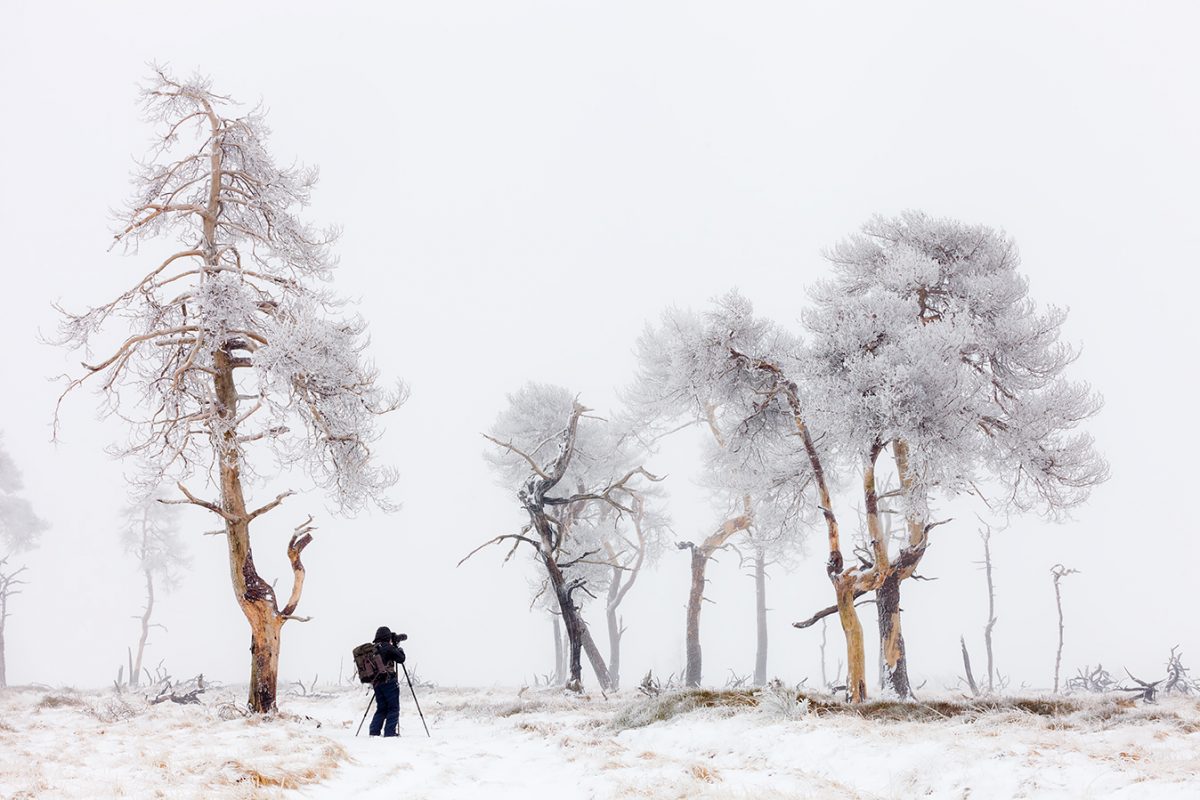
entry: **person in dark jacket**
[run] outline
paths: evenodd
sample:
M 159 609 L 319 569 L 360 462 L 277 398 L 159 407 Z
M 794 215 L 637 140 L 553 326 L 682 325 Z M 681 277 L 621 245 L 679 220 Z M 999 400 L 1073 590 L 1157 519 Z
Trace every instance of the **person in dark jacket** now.
M 405 653 L 396 643 L 401 640 L 401 636 L 393 633 L 387 626 L 378 628 L 373 641 L 379 654 L 387 667 L 387 671 L 372 684 L 375 696 L 376 710 L 369 727 L 369 735 L 378 736 L 381 732 L 384 737 L 397 736 L 399 712 L 399 686 L 396 665 L 405 663 Z

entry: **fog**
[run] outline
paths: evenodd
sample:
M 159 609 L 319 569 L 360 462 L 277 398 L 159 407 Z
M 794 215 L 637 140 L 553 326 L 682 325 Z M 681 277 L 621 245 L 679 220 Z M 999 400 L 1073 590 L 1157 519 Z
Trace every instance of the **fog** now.
M 134 560 L 121 553 L 117 524 L 126 496 L 123 469 L 103 448 L 124 436 L 119 419 L 97 420 L 97 398 L 81 391 L 64 402 L 60 442 L 50 442 L 58 374 L 78 369 L 79 357 L 39 342 L 57 323 L 54 301 L 76 310 L 106 300 L 148 270 L 142 257 L 107 250 L 130 170 L 151 136 L 135 101 L 150 60 L 211 75 L 216 91 L 268 108 L 275 156 L 321 166 L 309 220 L 344 226 L 336 286 L 371 324 L 371 355 L 386 377 L 406 380 L 412 398 L 388 419 L 378 455 L 399 469 L 398 511 L 339 518 L 316 491 L 293 497 L 255 532 L 255 559 L 263 576 L 288 585 L 287 533 L 310 512 L 317 518 L 301 612 L 314 620 L 284 626 L 283 679 L 334 679 L 379 624 L 409 633 L 410 666 L 439 685 L 519 685 L 554 668 L 550 617 L 528 607 L 532 560 L 492 547 L 455 566 L 483 540 L 519 528 L 524 512 L 486 470 L 482 436 L 513 390 L 530 380 L 564 384 L 600 413 L 613 411 L 634 366 L 632 346 L 643 325 L 668 305 L 698 306 L 736 286 L 766 315 L 798 331 L 807 288 L 828 272 L 820 253 L 875 214 L 914 209 L 1003 228 L 1016 239 L 1035 300 L 1071 308 L 1064 336 L 1083 351 L 1072 371 L 1105 396 L 1106 408 L 1088 425 L 1113 474 L 1066 523 L 1016 517 L 992 542 L 997 571 L 997 663 L 1013 684 L 1051 685 L 1057 629 L 1049 567 L 1060 562 L 1081 571 L 1064 580 L 1065 676 L 1087 663 L 1156 678 L 1172 644 L 1200 659 L 1188 565 L 1200 557 L 1192 509 L 1188 425 L 1196 402 L 1192 321 L 1200 246 L 1196 29 L 1200 16 L 1194 4 L 1011 3 L 986 9 L 955 4 L 470 3 L 145 5 L 47 2 L 5 5 L 0 14 L 0 152 L 0 241 L 4 242 L 2 443 L 25 474 L 25 496 L 51 525 L 37 549 L 15 558 L 30 567 L 6 628 L 9 683 L 109 684 L 137 637 L 143 589 Z M 179 675 L 246 681 L 249 631 L 230 589 L 225 545 L 202 510 L 182 511 L 192 563 L 179 588 L 159 599 L 147 662 Z M 938 504 L 955 521 L 938 529 L 920 573 L 935 580 L 905 587 L 905 631 L 914 683 L 954 685 L 963 633 L 980 659 L 986 607 L 975 502 Z M 623 683 L 682 670 L 688 555 L 670 550 L 639 581 L 624 605 Z M 821 530 L 813 528 L 808 558 L 791 574 L 772 574 L 770 675 L 818 679 L 820 627 L 798 632 L 789 624 L 832 602 Z M 727 552 L 711 570 L 702 627 L 706 684 L 753 670 L 753 586 Z M 646 466 L 665 476 L 676 540 L 698 539 L 719 520 L 698 485 L 697 439 L 682 433 Z M 296 472 L 253 490 L 259 503 L 308 480 Z M 827 658 L 832 671 L 843 639 L 831 623 Z

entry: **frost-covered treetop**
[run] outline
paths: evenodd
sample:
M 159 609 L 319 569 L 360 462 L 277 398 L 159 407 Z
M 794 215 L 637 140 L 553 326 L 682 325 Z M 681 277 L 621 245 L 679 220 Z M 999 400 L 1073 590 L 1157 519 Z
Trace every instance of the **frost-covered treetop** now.
M 767 319 L 754 316 L 751 303 L 735 290 L 715 300 L 711 308 L 701 314 L 685 309 L 669 308 L 663 312 L 658 326 L 647 325 L 636 344 L 637 372 L 623 397 L 637 426 L 652 432 L 668 429 L 687 419 L 710 423 L 712 415 L 728 404 L 744 403 L 746 395 L 771 382 L 771 377 L 734 360 L 736 354 L 779 361 L 789 359 L 798 348 L 798 342 L 784 330 Z
M 557 457 L 562 435 L 576 402 L 576 396 L 561 386 L 530 382 L 508 396 L 508 405 L 500 412 L 487 434 L 496 442 L 507 444 L 527 455 L 541 468 L 545 468 Z M 630 441 L 614 424 L 585 413 L 576 430 L 573 450 L 567 469 L 559 483 L 558 494 L 568 494 L 609 484 L 634 467 L 636 455 Z M 494 472 L 498 485 L 515 492 L 531 474 L 531 464 L 520 455 L 502 446 L 489 446 L 483 454 Z
M 788 394 L 799 390 L 788 381 L 801 348 L 799 341 L 772 321 L 756 315 L 751 302 L 735 290 L 715 299 L 704 312 L 668 308 L 658 326 L 647 326 L 637 344 L 638 372 L 624 396 L 632 418 L 653 436 L 660 436 L 690 421 L 706 428 L 703 482 L 721 512 L 731 517 L 744 512 L 749 498 L 754 519 L 749 538 L 781 554 L 796 545 L 814 511 L 809 483 L 809 462 L 797 432 L 795 415 Z
M 96 334 L 109 327 L 127 329 L 128 339 L 108 355 L 85 365 L 86 373 L 69 381 L 67 392 L 96 375 L 107 409 L 132 423 L 131 440 L 114 450 L 121 455 L 137 455 L 148 467 L 140 479 L 147 493 L 168 476 L 179 478 L 211 468 L 216 458 L 248 467 L 240 456 L 253 442 L 268 447 L 281 465 L 300 464 L 343 510 L 354 511 L 371 501 L 387 505 L 384 493 L 396 476 L 373 460 L 370 446 L 379 436 L 376 417 L 404 400 L 403 385 L 387 391 L 377 384 L 377 371 L 364 357 L 366 326 L 360 317 L 339 314 L 342 305 L 325 286 L 337 262 L 330 250 L 338 231 L 314 228 L 300 218 L 318 174 L 314 168 L 278 165 L 266 149 L 268 131 L 259 108 L 238 115 L 230 98 L 214 93 L 205 77 L 178 80 L 157 66 L 141 93 L 146 117 L 159 128 L 152 148 L 135 173 L 133 197 L 122 212 L 114 243 L 135 254 L 148 240 L 155 240 L 155 256 L 142 277 L 116 298 L 80 313 L 63 312 L 60 343 L 87 350 Z M 217 396 L 222 373 L 236 376 L 237 414 L 221 406 Z M 176 243 L 175 251 L 158 252 L 163 241 Z
M 0 559 L 11 553 L 27 550 L 35 546 L 39 535 L 48 528 L 48 524 L 37 516 L 28 500 L 16 495 L 24 487 L 21 472 L 0 439 Z
M 863 455 L 876 443 L 905 442 L 909 448 L 913 475 L 918 487 L 967 490 L 974 481 L 991 476 L 1007 486 L 1010 501 L 1021 510 L 1037 507 L 1051 513 L 1079 504 L 1108 469 L 1093 447 L 1091 437 L 1075 428 L 1099 409 L 1101 402 L 1086 384 L 1066 380 L 1064 373 L 1076 354 L 1059 336 L 1066 312 L 1057 308 L 1039 309 L 1029 297 L 1014 241 L 994 229 L 908 212 L 895 219 L 876 218 L 827 254 L 836 274 L 814 290 L 815 307 L 804 316 L 811 339 L 804 358 L 805 378 L 815 398 L 813 420 L 851 454 Z

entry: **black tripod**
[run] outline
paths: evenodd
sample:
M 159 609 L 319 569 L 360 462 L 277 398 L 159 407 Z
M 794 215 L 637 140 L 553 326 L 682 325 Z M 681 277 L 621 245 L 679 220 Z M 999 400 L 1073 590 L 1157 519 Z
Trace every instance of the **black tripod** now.
M 400 665 L 403 670 L 417 709 L 428 737 L 432 738 L 422 712 L 409 674 L 405 665 L 402 662 Z M 366 710 L 356 732 L 356 738 L 361 732 L 361 728 L 365 721 L 367 715 L 370 711 L 375 699 L 373 691 Z

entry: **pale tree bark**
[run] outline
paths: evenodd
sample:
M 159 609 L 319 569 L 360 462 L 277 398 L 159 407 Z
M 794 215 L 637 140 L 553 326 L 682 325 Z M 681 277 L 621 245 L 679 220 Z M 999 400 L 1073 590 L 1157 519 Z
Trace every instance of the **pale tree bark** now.
M 144 652 L 148 639 L 151 626 L 150 621 L 155 601 L 153 576 L 151 570 L 143 569 L 146 586 L 146 606 L 140 619 L 141 625 L 141 632 L 138 643 L 135 657 L 131 657 L 129 685 L 132 688 L 137 688 L 139 684 L 139 677 L 142 670 Z
M 988 619 L 984 629 L 984 635 L 987 663 L 987 686 L 989 694 L 994 692 L 994 680 L 995 672 L 993 646 L 993 630 L 997 620 L 995 614 L 995 590 L 993 578 L 993 566 L 990 549 L 991 527 L 986 525 L 979 531 L 984 545 L 984 564 L 988 595 Z
M 643 525 L 645 518 L 645 502 L 641 494 L 634 494 L 630 506 L 632 511 L 629 515 L 636 539 L 631 543 L 633 550 L 633 561 L 620 564 L 622 554 L 607 540 L 604 545 L 611 569 L 611 574 L 606 599 L 606 618 L 609 640 L 609 656 L 608 663 L 610 687 L 614 692 L 620 687 L 621 642 L 625 629 L 622 618 L 618 617 L 618 610 L 624 599 L 639 577 L 645 560 L 647 544 Z
M 564 645 L 562 630 L 558 615 L 551 612 L 551 618 L 553 626 L 553 632 L 555 651 L 555 666 L 551 681 L 555 684 L 565 682 L 567 673 L 566 664 L 566 659 L 567 649 Z
M 768 646 L 768 631 L 766 617 L 767 610 L 766 603 L 766 556 L 760 549 L 755 555 L 754 562 L 756 629 L 756 654 L 753 681 L 755 686 L 762 686 L 766 684 Z
M 1057 694 L 1059 689 L 1061 659 L 1063 648 L 1065 627 L 1061 599 L 1060 580 L 1067 575 L 1074 574 L 1079 570 L 1065 568 L 1062 564 L 1057 564 L 1051 568 L 1058 618 L 1058 640 L 1054 671 L 1053 693 Z
M 678 542 L 677 548 L 690 551 L 690 566 L 691 578 L 686 616 L 686 657 L 685 684 L 690 687 L 701 686 L 702 670 L 702 651 L 700 641 L 700 618 L 706 579 L 705 575 L 708 564 L 714 553 L 725 545 L 733 535 L 748 528 L 751 523 L 749 498 L 743 501 L 746 513 L 726 520 L 716 531 L 704 539 L 700 545 L 689 542 Z

